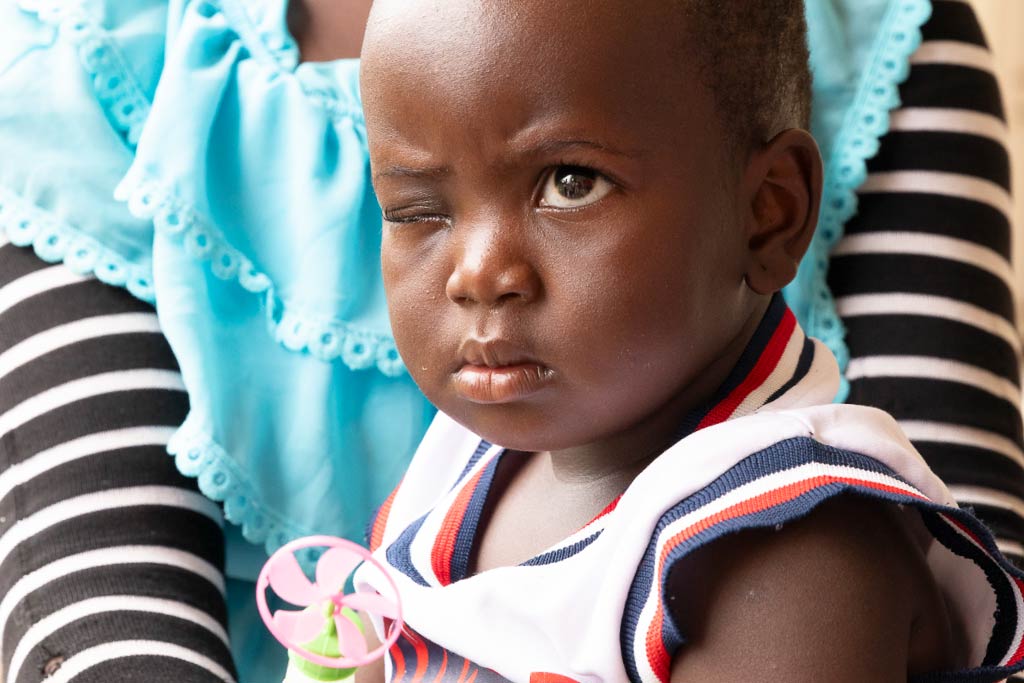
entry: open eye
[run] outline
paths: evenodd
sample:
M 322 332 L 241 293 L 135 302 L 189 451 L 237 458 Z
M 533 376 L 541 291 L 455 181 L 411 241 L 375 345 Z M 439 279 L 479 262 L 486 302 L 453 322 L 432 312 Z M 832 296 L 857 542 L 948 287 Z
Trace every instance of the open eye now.
M 546 180 L 541 199 L 541 206 L 565 209 L 580 208 L 595 203 L 609 194 L 613 188 L 612 183 L 597 171 L 585 167 L 564 165 L 553 168 Z

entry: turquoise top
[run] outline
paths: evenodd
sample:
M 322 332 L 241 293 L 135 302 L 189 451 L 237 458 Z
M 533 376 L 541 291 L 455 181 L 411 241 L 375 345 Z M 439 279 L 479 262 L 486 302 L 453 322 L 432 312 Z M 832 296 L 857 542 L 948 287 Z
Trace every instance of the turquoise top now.
M 26 0 L 0 3 L 0 227 L 14 244 L 31 245 L 44 260 L 59 261 L 157 304 L 161 324 L 178 358 L 191 403 L 190 415 L 169 446 L 182 473 L 198 478 L 201 491 L 219 502 L 247 540 L 271 550 L 296 537 L 322 532 L 361 540 L 368 516 L 393 488 L 434 412 L 403 369 L 389 331 L 379 269 L 380 211 L 371 190 L 355 60 L 299 65 L 297 48 L 285 29 L 286 0 L 208 2 L 189 0 Z M 263 558 L 236 545 L 232 534 L 229 572 L 253 578 Z
M 192 410 L 169 446 L 182 473 L 198 478 L 201 491 L 219 502 L 248 543 L 229 533 L 229 575 L 252 579 L 267 551 L 295 537 L 321 532 L 360 539 L 371 510 L 393 489 L 433 413 L 404 370 L 389 332 L 379 270 L 380 211 L 370 187 L 366 143 L 354 60 L 302 64 L 285 22 L 287 0 L 8 0 L 0 3 L 0 226 L 12 243 L 33 247 L 41 258 L 96 277 L 157 305 L 160 321 L 179 361 Z M 876 152 L 930 8 L 929 0 L 807 0 L 815 84 L 814 129 L 826 160 L 825 193 L 819 231 L 786 297 L 807 333 L 825 340 L 845 367 L 848 355 L 826 278 L 829 253 L 856 207 L 856 190 L 866 177 L 866 161 Z M 260 651 L 235 623 L 235 638 Z
M 899 86 L 909 75 L 911 56 L 921 43 L 921 28 L 931 15 L 931 0 L 805 0 L 808 22 L 813 84 L 812 130 L 820 146 L 825 163 L 824 189 L 818 229 L 793 283 L 784 290 L 785 297 L 807 334 L 825 342 L 836 356 L 844 373 L 850 357 L 844 341 L 845 332 L 826 281 L 830 252 L 842 237 L 845 224 L 857 211 L 857 190 L 867 178 L 867 161 L 877 154 L 880 140 L 889 130 L 889 113 L 900 105 Z M 844 376 L 836 401 L 843 402 L 848 395 L 849 385 Z

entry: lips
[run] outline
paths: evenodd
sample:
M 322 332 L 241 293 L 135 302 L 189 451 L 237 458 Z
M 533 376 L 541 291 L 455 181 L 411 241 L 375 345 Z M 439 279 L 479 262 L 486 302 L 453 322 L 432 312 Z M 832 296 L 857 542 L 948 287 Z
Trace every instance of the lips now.
M 453 382 L 456 393 L 468 401 L 484 404 L 494 404 L 509 403 L 525 399 L 543 390 L 552 381 L 554 373 L 551 369 L 531 357 L 516 345 L 504 340 L 468 340 L 461 349 L 462 365 L 453 375 Z

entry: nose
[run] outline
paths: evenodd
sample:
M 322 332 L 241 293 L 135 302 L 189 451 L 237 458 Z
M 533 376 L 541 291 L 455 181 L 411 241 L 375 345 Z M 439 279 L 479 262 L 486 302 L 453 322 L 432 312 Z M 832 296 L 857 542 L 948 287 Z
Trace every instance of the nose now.
M 457 243 L 454 263 L 446 285 L 446 295 L 453 302 L 460 305 L 476 304 L 488 307 L 493 307 L 514 302 L 526 303 L 538 299 L 541 289 L 541 281 L 535 266 L 525 252 L 524 246 L 511 229 L 495 226 L 471 230 Z

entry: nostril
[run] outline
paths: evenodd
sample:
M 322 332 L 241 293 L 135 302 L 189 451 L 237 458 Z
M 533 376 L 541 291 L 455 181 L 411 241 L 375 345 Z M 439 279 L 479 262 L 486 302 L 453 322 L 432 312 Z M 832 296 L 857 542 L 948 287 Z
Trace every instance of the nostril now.
M 490 308 L 504 305 L 525 303 L 537 297 L 541 288 L 539 275 L 534 266 L 519 255 L 511 255 L 507 253 L 488 252 L 482 255 L 478 253 L 475 258 L 463 258 L 449 275 L 445 290 L 448 299 L 459 306 L 479 305 Z
M 516 300 L 521 299 L 526 299 L 525 295 L 522 292 L 514 291 L 502 294 L 497 297 L 496 303 L 500 304 L 505 303 L 512 303 Z

